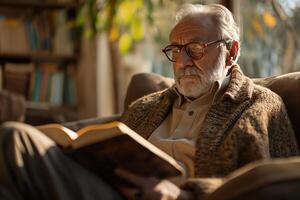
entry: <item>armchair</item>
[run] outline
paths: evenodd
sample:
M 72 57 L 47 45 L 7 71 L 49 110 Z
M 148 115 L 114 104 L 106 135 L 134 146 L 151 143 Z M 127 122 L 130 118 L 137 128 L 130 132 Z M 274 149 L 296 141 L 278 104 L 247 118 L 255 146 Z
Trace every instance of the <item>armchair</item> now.
M 253 79 L 253 81 L 257 84 L 268 88 L 279 95 L 283 100 L 284 104 L 286 105 L 287 111 L 291 121 L 293 128 L 295 132 L 298 144 L 300 144 L 300 72 L 295 72 L 282 75 L 265 78 Z M 140 73 L 133 76 L 129 85 L 127 91 L 124 103 L 124 109 L 126 110 L 131 103 L 137 99 L 148 94 L 164 89 L 171 86 L 174 82 L 174 80 L 170 78 L 164 77 L 160 75 L 151 73 Z M 71 129 L 76 130 L 89 124 L 102 123 L 120 119 L 120 115 L 111 116 L 111 117 L 88 119 L 65 123 L 64 125 L 71 128 Z
M 277 159 L 260 162 L 254 162 L 234 172 L 227 177 L 225 183 L 216 189 L 216 190 L 202 199 L 210 200 L 228 200 L 237 199 L 241 200 L 260 199 L 300 199 L 300 194 L 298 190 L 300 187 L 300 157 L 293 157 L 295 158 L 281 159 Z M 252 80 L 257 84 L 266 87 L 281 96 L 285 105 L 296 135 L 297 142 L 300 148 L 300 71 L 283 75 L 257 79 Z M 127 91 L 127 93 L 124 104 L 124 108 L 126 109 L 130 103 L 139 98 L 152 92 L 167 88 L 173 84 L 174 80 L 155 74 L 144 73 L 133 76 Z
M 210 193 L 203 196 L 203 199 L 210 200 L 236 200 L 247 200 L 254 199 L 258 200 L 269 199 L 277 200 L 282 199 L 300 199 L 300 194 L 299 190 L 300 186 L 300 157 L 289 158 L 269 160 L 251 163 L 235 171 L 225 178 L 225 182 Z M 294 130 L 296 135 L 297 143 L 300 144 L 300 71 L 283 75 L 257 79 L 252 79 L 255 83 L 268 88 L 280 96 L 285 104 Z M 146 73 L 143 73 L 133 76 L 128 88 L 124 104 L 125 110 L 135 100 L 150 93 L 164 89 L 171 86 L 174 82 L 173 80 L 156 74 Z M 89 119 L 76 122 L 66 123 L 65 125 L 73 129 L 77 129 L 88 124 L 107 122 L 113 120 L 117 120 L 121 117 L 117 115 L 109 118 L 95 119 Z
M 16 93 L 5 90 L 1 90 L 0 93 L 0 123 L 7 121 L 23 121 L 25 116 L 25 112 L 26 106 L 25 99 L 23 96 Z
M 267 78 L 253 79 L 256 84 L 263 86 L 268 88 L 279 95 L 282 99 L 285 105 L 290 119 L 295 133 L 298 145 L 300 146 L 300 72 L 293 72 L 295 73 L 290 73 L 278 76 L 269 77 Z

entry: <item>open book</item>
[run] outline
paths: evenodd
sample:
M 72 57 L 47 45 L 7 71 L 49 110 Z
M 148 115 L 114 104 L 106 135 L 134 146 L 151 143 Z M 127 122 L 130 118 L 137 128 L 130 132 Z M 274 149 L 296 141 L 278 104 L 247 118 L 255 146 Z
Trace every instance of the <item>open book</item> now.
M 111 123 L 92 125 L 83 128 L 75 132 L 59 124 L 52 124 L 37 126 L 38 129 L 53 140 L 62 147 L 65 152 L 81 164 L 90 169 L 102 177 L 109 179 L 115 178 L 114 173 L 115 168 L 119 167 L 135 173 L 142 176 L 153 176 L 161 179 L 181 175 L 183 171 L 182 167 L 170 156 L 152 144 L 121 122 L 111 122 Z

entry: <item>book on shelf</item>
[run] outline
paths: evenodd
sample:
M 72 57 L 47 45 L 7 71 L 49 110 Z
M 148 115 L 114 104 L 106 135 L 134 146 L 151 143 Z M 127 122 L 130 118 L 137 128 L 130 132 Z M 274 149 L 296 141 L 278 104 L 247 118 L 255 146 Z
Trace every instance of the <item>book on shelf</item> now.
M 39 15 L 39 17 L 8 17 L 0 15 L 0 53 L 5 54 L 25 54 L 30 52 L 47 53 L 57 55 L 68 56 L 73 55 L 74 51 L 73 44 L 74 41 L 71 40 L 71 29 L 67 24 L 69 23 L 66 17 L 66 11 L 49 11 Z
M 40 91 L 41 87 L 42 77 L 42 72 L 40 68 L 35 68 L 35 69 L 32 75 L 30 89 L 30 95 L 29 100 L 30 100 L 34 102 L 39 102 Z
M 35 102 L 43 102 L 48 103 L 53 106 L 63 106 L 61 105 L 75 106 L 77 103 L 77 86 L 76 71 L 76 67 L 71 64 L 67 65 L 61 65 L 57 63 L 39 63 L 36 67 L 33 74 L 32 74 L 30 90 L 30 101 Z
M 81 164 L 112 183 L 114 182 L 113 178 L 117 178 L 114 174 L 114 170 L 117 168 L 122 168 L 142 176 L 153 176 L 161 179 L 175 176 L 182 175 L 183 171 L 182 167 L 170 156 L 149 142 L 124 124 L 116 121 L 104 124 L 90 125 L 80 129 L 76 132 L 59 124 L 52 124 L 37 126 L 38 129 L 54 141 L 71 157 Z
M 70 21 L 68 23 L 67 14 L 66 12 L 55 12 L 54 14 L 55 18 L 54 16 L 55 31 L 53 37 L 53 50 L 54 54 L 69 56 L 67 55 L 73 55 L 74 51 L 74 44 L 71 39 L 71 31 L 72 29 Z
M 22 95 L 26 98 L 28 98 L 29 94 L 31 78 L 31 76 L 34 70 L 34 68 L 33 64 L 23 64 L 7 63 L 4 65 L 3 78 L 3 88 L 7 90 L 15 92 Z
M 68 105 L 72 106 L 76 105 L 76 90 L 77 88 L 75 76 L 75 69 L 68 69 L 68 65 L 66 70 L 61 69 L 59 64 L 55 63 L 40 63 L 36 65 L 32 63 L 26 64 L 6 63 L 3 68 L 1 68 L 3 74 L 0 73 L 3 85 L 4 89 L 18 93 L 24 96 L 28 100 L 34 102 L 40 102 L 49 103 L 49 105 L 56 106 Z
M 64 102 L 68 105 L 73 106 L 77 105 L 77 99 L 78 99 L 77 95 L 77 91 L 78 85 L 77 87 L 78 82 L 77 80 L 76 69 L 75 65 L 69 65 L 67 68 L 66 73 L 67 73 L 65 77 L 66 78 L 64 86 Z
M 41 65 L 40 63 L 38 67 L 41 69 L 42 77 L 40 88 L 39 101 L 42 102 L 47 102 L 47 97 L 49 97 L 48 91 L 49 92 L 51 91 L 48 89 L 50 84 L 51 84 L 51 75 L 57 71 L 58 71 L 58 67 L 57 64 L 51 63 L 42 63 Z
M 54 72 L 51 77 L 50 93 L 50 97 L 49 102 L 51 105 L 60 106 L 63 104 L 63 97 L 64 89 L 63 91 L 64 79 L 65 77 L 63 72 L 59 71 L 55 72 Z
M 30 50 L 26 35 L 26 28 L 23 22 L 20 20 L 16 18 L 8 18 L 2 17 L 0 21 L 0 52 L 9 53 L 22 53 L 27 52 Z

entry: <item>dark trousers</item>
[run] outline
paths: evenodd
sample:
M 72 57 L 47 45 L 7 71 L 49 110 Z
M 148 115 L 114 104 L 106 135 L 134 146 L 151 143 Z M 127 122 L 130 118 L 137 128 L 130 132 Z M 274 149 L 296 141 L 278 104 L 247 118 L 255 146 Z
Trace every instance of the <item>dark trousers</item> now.
M 0 129 L 0 199 L 21 199 L 40 200 L 44 199 L 71 200 L 77 200 L 121 199 L 117 192 L 98 177 L 91 172 L 82 167 L 69 158 L 64 155 L 60 149 L 56 146 L 54 142 L 38 130 L 31 126 L 22 123 L 14 122 L 5 122 Z

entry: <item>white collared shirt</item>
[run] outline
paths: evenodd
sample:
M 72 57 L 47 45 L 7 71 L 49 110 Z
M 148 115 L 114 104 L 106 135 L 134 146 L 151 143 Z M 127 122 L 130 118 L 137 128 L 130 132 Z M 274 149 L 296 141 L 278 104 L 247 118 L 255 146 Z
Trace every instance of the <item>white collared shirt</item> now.
M 228 84 L 230 78 L 227 76 L 222 83 L 222 85 L 220 81 L 216 81 L 213 85 L 209 92 L 192 101 L 185 97 L 181 95 L 175 87 L 174 88 L 178 96 L 174 103 L 171 111 L 167 117 L 162 123 L 151 135 L 148 140 L 153 144 L 167 153 L 171 156 L 185 169 L 185 174 L 181 178 L 190 178 L 194 177 L 194 163 L 195 149 L 196 140 L 204 119 L 212 103 L 224 93 L 224 89 Z M 180 184 L 180 179 L 174 181 L 175 183 Z

